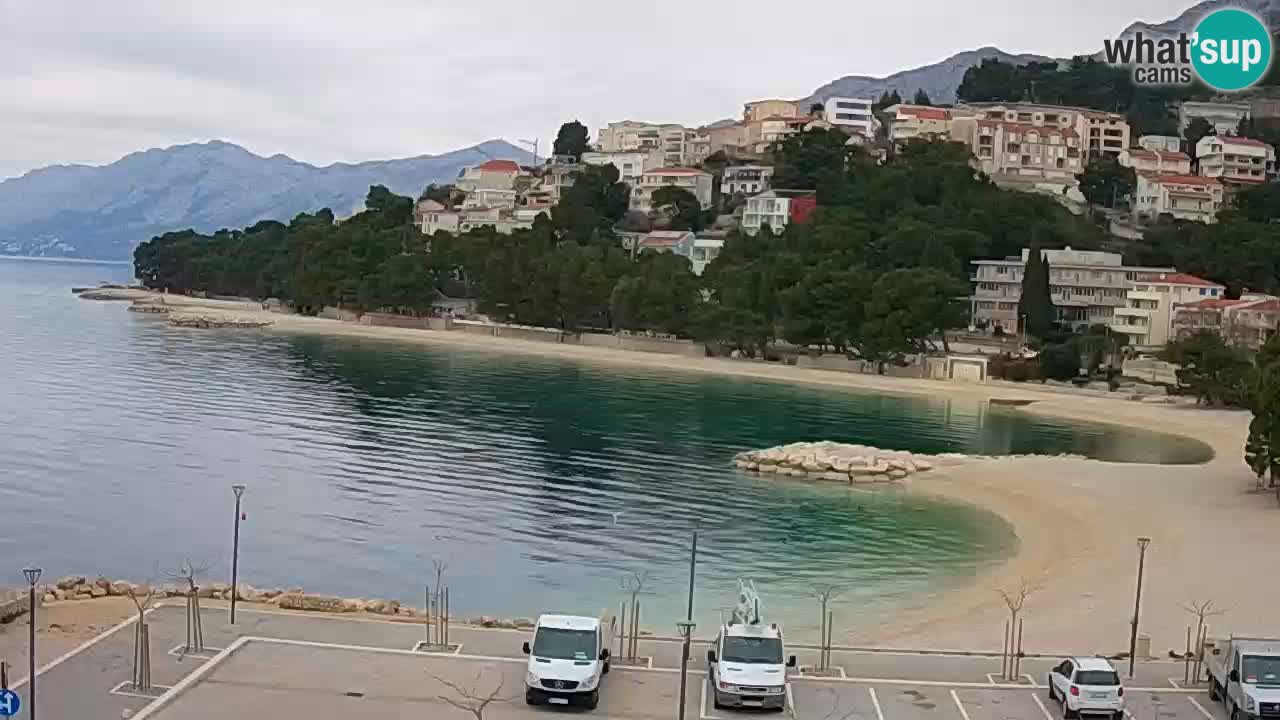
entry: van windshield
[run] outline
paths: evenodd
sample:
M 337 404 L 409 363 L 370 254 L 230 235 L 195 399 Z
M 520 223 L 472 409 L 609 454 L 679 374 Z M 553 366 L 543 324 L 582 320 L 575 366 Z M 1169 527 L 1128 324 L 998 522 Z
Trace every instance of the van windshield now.
M 1078 672 L 1077 671 L 1075 683 L 1079 685 L 1088 686 L 1105 686 L 1109 687 L 1121 685 L 1116 672 L 1100 670 L 1088 671 L 1083 670 Z
M 595 630 L 575 630 L 556 628 L 542 627 L 537 630 L 530 654 L 535 656 L 553 659 L 588 661 L 595 659 L 596 634 Z
M 722 657 L 724 662 L 769 664 L 782 664 L 782 641 L 778 638 L 736 637 L 731 636 L 724 639 Z
M 1280 686 L 1280 656 L 1245 656 L 1242 661 L 1241 679 L 1246 683 L 1267 686 Z

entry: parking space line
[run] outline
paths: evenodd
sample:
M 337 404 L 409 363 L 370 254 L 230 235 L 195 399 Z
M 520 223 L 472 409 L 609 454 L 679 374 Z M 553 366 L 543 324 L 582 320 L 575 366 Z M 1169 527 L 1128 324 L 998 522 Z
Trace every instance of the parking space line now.
M 1173 688 L 1178 689 L 1182 689 L 1180 684 L 1173 678 L 1168 678 L 1168 682 Z
M 201 652 L 185 652 L 186 644 L 180 644 L 168 651 L 167 654 L 173 656 L 181 658 L 190 657 L 207 660 L 210 659 L 225 648 L 211 647 L 205 647 Z
M 43 675 L 54 668 L 138 620 L 136 614 L 64 654 L 37 669 L 36 676 Z M 26 685 L 29 680 L 27 676 L 12 683 L 9 688 L 16 691 Z M 150 614 L 155 608 L 145 610 L 144 615 Z
M 952 698 L 963 719 L 964 720 L 970 720 L 969 716 L 962 703 L 956 691 L 953 688 L 950 692 Z
M 1053 718 L 1043 703 L 1038 693 L 1032 693 L 1033 700 L 1047 720 L 1054 720 Z
M 795 715 L 795 710 L 794 697 L 791 683 L 785 683 L 784 688 L 786 699 L 786 707 L 789 713 L 794 719 Z
M 878 720 L 885 720 L 875 689 L 872 687 L 868 687 L 868 691 Z
M 1042 687 L 1031 674 L 1023 673 L 1022 677 L 1026 678 L 1031 687 L 1036 688 L 1040 688 Z
M 1214 716 L 1207 710 L 1193 697 L 1188 697 L 1189 702 L 1208 720 L 1215 720 Z
M 720 720 L 717 716 L 707 714 L 706 708 L 707 706 L 708 686 L 711 679 L 707 678 L 702 684 L 699 712 L 700 720 Z
M 114 695 L 139 698 L 150 700 L 155 700 L 159 695 L 150 695 L 140 692 L 125 690 L 125 688 L 133 685 L 132 681 L 126 680 L 118 684 L 109 690 L 108 693 Z M 172 686 L 153 684 L 151 687 L 158 690 L 165 691 L 171 690 Z

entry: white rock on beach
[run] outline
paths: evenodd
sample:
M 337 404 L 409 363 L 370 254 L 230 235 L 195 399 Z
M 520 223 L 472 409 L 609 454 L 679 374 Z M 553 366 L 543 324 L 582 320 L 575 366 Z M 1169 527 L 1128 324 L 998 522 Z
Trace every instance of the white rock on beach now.
M 829 481 L 857 483 L 902 481 L 914 473 L 932 470 L 939 462 L 954 466 L 968 457 L 954 453 L 935 456 L 923 456 L 904 451 L 880 449 L 866 446 L 823 441 L 814 443 L 793 443 L 764 449 L 737 453 L 733 460 L 734 465 L 742 470 Z

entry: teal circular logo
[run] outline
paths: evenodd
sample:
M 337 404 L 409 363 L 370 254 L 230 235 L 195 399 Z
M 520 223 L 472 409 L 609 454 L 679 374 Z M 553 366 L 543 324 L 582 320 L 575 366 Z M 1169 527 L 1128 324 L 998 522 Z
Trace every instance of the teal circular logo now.
M 1192 64 L 1202 81 L 1216 90 L 1231 91 L 1246 89 L 1261 80 L 1269 68 L 1272 56 L 1272 40 L 1268 27 L 1252 13 L 1236 8 L 1216 10 L 1204 16 L 1197 25 L 1192 41 Z

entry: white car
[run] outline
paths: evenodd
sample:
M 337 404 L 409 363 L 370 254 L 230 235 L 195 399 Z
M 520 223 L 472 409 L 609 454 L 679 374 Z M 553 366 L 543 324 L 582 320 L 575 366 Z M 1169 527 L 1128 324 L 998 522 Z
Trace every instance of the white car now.
M 1124 691 L 1119 675 L 1109 661 L 1101 658 L 1087 657 L 1073 657 L 1063 661 L 1048 673 L 1049 699 L 1061 702 L 1064 719 L 1078 717 L 1084 714 L 1105 715 L 1122 720 L 1125 707 Z

